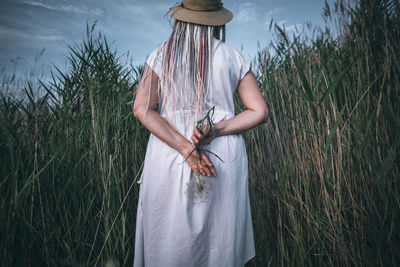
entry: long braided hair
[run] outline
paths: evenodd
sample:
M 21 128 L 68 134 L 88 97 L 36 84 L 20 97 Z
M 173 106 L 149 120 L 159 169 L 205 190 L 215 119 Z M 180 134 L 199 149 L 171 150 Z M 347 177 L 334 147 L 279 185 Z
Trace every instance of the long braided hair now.
M 206 106 L 207 98 L 212 96 L 212 88 L 210 88 L 210 74 L 212 63 L 213 44 L 212 41 L 213 37 L 223 42 L 225 41 L 225 25 L 219 26 L 213 26 L 201 25 L 175 20 L 172 32 L 168 40 L 166 41 L 162 50 L 162 68 L 163 74 L 160 78 L 161 99 L 163 106 L 163 111 L 166 115 L 175 113 L 175 111 L 189 111 L 194 115 L 194 119 L 198 119 L 207 107 Z

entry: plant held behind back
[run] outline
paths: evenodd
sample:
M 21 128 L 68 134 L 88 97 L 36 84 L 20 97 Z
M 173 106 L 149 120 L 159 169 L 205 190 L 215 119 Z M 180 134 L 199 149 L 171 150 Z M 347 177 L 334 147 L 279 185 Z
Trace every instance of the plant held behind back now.
M 201 154 L 207 152 L 212 154 L 216 157 L 223 162 L 221 158 L 213 152 L 207 149 L 201 141 L 195 147 L 189 154 L 185 159 L 185 162 L 195 150 L 197 152 L 196 155 L 197 174 L 192 173 L 194 177 L 191 177 L 190 181 L 188 184 L 188 193 L 193 194 L 194 198 L 203 198 L 206 194 L 206 190 L 208 186 L 208 178 L 200 175 L 199 164 Z M 214 125 L 213 118 L 215 107 L 214 105 L 206 114 L 204 117 L 197 122 L 196 126 L 198 130 L 204 137 L 211 132 L 213 125 Z

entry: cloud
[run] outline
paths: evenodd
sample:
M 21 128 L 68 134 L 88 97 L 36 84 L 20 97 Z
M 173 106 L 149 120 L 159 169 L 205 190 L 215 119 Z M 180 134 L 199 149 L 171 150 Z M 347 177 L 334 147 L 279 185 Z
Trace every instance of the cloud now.
M 284 28 L 285 27 L 285 23 L 287 23 L 287 20 L 282 20 L 280 21 L 279 21 L 276 23 L 279 27 Z
M 246 2 L 239 5 L 239 12 L 237 16 L 236 20 L 241 23 L 248 23 L 258 19 L 258 15 L 259 16 L 256 5 L 254 3 L 248 2 Z
M 53 34 L 48 34 L 38 33 L 36 32 L 30 33 L 16 29 L 5 27 L 1 25 L 0 26 L 0 40 L 8 40 L 23 39 L 36 40 L 53 41 L 64 40 L 64 37 L 59 35 Z
M 56 8 L 54 7 L 41 2 L 31 1 L 21 1 L 20 3 L 26 4 L 28 5 L 40 7 L 52 10 L 56 10 Z
M 265 16 L 265 24 L 268 29 L 269 27 L 269 26 L 274 15 L 278 14 L 281 11 L 285 9 L 282 7 L 276 7 L 266 13 Z
M 137 36 L 139 38 L 156 39 L 159 37 L 153 33 L 157 29 L 158 35 L 168 35 L 171 29 L 168 24 L 164 19 L 164 15 L 169 11 L 169 6 L 165 4 L 138 4 L 128 3 L 125 5 L 116 5 L 112 7 L 111 14 L 118 14 L 117 24 L 114 17 L 108 17 L 105 22 L 109 21 L 109 22 L 113 21 L 114 23 L 108 23 L 108 25 L 104 24 L 103 27 L 108 31 L 113 32 L 117 31 L 121 33 Z M 133 27 L 139 25 L 141 27 Z
M 98 8 L 88 8 L 87 6 L 83 5 L 70 5 L 72 4 L 66 5 L 56 3 L 58 2 L 51 3 L 53 4 L 43 2 L 41 1 L 32 1 L 26 0 L 28 1 L 21 1 L 19 2 L 27 5 L 39 7 L 51 10 L 69 12 L 83 14 L 89 14 L 97 16 L 99 16 L 103 14 L 102 10 Z
M 45 35 L 37 34 L 39 35 L 35 35 L 31 38 L 42 40 L 49 41 L 55 41 L 64 40 L 64 36 L 63 38 L 62 36 L 53 34 Z
M 283 7 L 278 7 L 274 8 L 272 10 L 268 11 L 266 15 L 267 17 L 271 17 L 276 14 L 280 12 L 280 11 L 284 9 Z
M 298 33 L 300 31 L 302 31 L 303 27 L 303 25 L 301 24 L 292 24 L 294 25 L 290 25 L 286 27 L 285 26 L 285 30 L 289 32 L 293 32 Z
M 170 6 L 164 3 L 153 4 L 137 4 L 139 3 L 132 4 L 131 2 L 127 2 L 126 5 L 120 5 L 120 7 L 124 9 L 126 11 L 132 14 L 143 16 L 151 16 L 152 14 L 157 16 L 159 12 L 161 13 L 165 13 L 169 10 Z

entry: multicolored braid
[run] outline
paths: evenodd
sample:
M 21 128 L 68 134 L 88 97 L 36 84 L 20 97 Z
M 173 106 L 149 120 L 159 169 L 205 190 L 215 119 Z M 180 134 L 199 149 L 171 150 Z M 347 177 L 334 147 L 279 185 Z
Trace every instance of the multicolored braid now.
M 224 42 L 225 34 L 225 26 L 219 26 L 215 27 L 211 26 L 193 24 L 176 20 L 172 32 L 163 49 L 162 62 L 162 68 L 164 72 L 160 78 L 161 94 L 161 100 L 166 113 L 172 114 L 177 111 L 184 110 L 194 111 L 200 115 L 205 108 L 206 97 L 210 94 L 209 81 L 209 76 L 212 60 L 212 36 Z

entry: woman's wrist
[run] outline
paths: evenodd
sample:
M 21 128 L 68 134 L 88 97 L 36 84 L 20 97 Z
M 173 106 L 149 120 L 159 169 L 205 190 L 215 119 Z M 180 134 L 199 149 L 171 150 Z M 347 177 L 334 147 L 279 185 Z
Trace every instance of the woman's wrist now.
M 193 149 L 194 147 L 192 143 L 186 140 L 179 148 L 177 151 L 184 157 L 186 158 L 190 153 Z
M 224 121 L 221 121 L 219 122 L 215 124 L 214 123 L 213 129 L 214 133 L 213 134 L 213 139 L 214 139 L 223 135 L 224 135 L 223 130 L 225 128 L 224 123 L 225 125 Z

